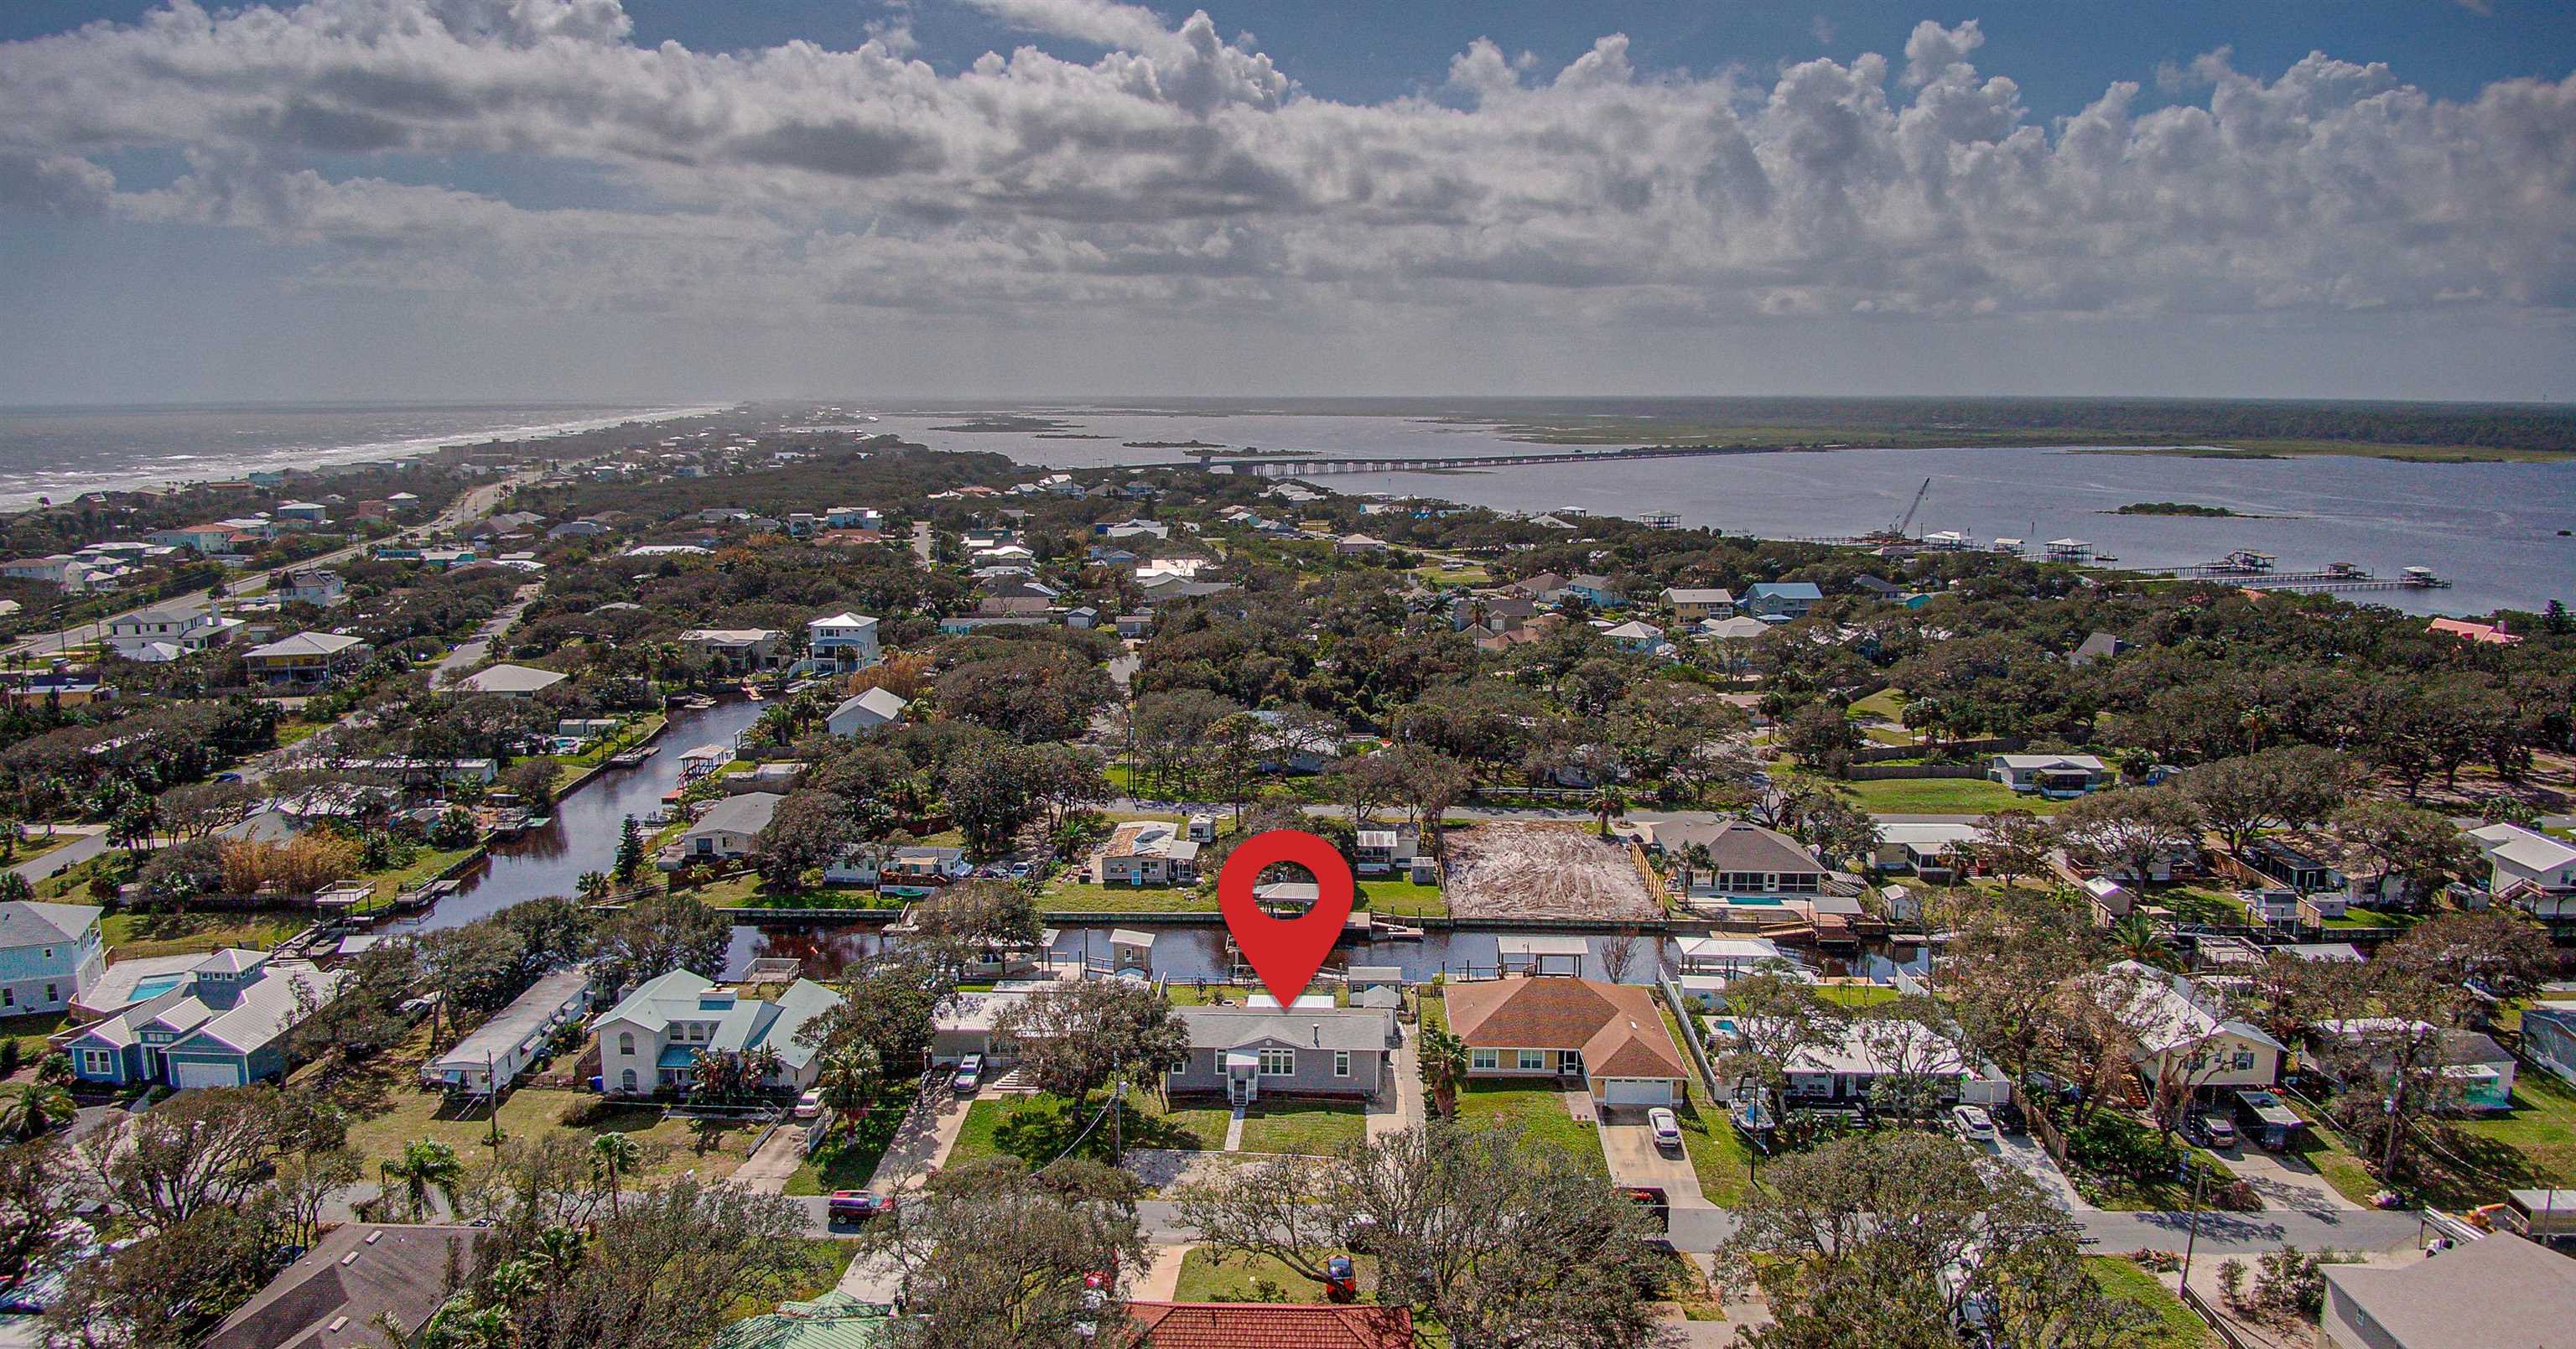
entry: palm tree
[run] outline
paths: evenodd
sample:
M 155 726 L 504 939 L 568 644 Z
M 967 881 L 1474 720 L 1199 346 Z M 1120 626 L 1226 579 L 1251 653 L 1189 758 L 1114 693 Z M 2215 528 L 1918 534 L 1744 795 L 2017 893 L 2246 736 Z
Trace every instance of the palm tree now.
M 593 1138 L 590 1149 L 593 1173 L 606 1185 L 613 1217 L 618 1213 L 622 1178 L 631 1174 L 642 1164 L 642 1147 L 630 1134 L 619 1132 L 605 1132 Z
M 67 1089 L 57 1084 L 41 1081 L 20 1084 L 0 1097 L 0 1133 L 19 1140 L 33 1139 L 70 1120 L 77 1107 Z
M 1443 1028 L 1425 1025 L 1422 1030 L 1418 1044 L 1419 1068 L 1425 1085 L 1432 1094 L 1440 1115 L 1455 1118 L 1458 1090 L 1467 1077 L 1470 1065 L 1468 1051 L 1462 1040 Z
M 432 1140 L 416 1140 L 407 1144 L 401 1157 L 380 1162 L 380 1176 L 386 1183 L 402 1185 L 408 1214 L 416 1221 L 429 1211 L 432 1193 L 442 1198 L 451 1212 L 456 1208 L 458 1188 L 463 1178 L 463 1168 L 452 1146 Z
M 2131 913 L 2113 924 L 2106 932 L 2106 943 L 2112 954 L 2156 968 L 2172 968 L 2176 954 L 2164 942 L 2151 923 L 2142 914 Z
M 581 873 L 576 882 L 576 890 L 585 904 L 595 905 L 603 901 L 609 893 L 612 883 L 606 874 L 594 870 Z
M 1610 838 L 1610 821 L 1628 808 L 1628 802 L 1623 792 L 1613 783 L 1605 782 L 1595 787 L 1587 803 L 1589 811 L 1596 817 L 1601 837 Z
M 855 1048 L 833 1054 L 824 1060 L 818 1079 L 821 1104 L 841 1118 L 845 1125 L 863 1116 L 870 1106 L 878 1084 L 879 1070 L 875 1052 L 865 1048 Z

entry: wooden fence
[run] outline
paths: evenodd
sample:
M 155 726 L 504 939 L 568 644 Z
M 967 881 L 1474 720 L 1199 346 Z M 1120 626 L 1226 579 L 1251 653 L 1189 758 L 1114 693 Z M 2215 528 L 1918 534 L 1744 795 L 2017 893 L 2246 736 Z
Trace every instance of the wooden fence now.
M 2213 1308 L 2196 1292 L 2186 1285 L 2180 1289 L 2181 1301 L 2232 1349 L 2256 1349 L 2233 1329 L 2232 1325 Z

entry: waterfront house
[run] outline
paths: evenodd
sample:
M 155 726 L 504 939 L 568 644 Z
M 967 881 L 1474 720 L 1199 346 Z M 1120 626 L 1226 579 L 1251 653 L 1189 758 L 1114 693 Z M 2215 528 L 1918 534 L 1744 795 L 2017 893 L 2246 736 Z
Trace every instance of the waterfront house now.
M 679 857 L 685 861 L 735 860 L 748 856 L 754 849 L 757 836 L 767 826 L 783 796 L 773 792 L 752 792 L 724 798 L 700 817 L 678 840 Z
M 271 686 L 323 684 L 337 675 L 361 668 L 373 655 L 373 647 L 356 637 L 324 632 L 304 632 L 247 649 L 242 655 L 250 680 Z
M 1386 826 L 1369 825 L 1356 830 L 1353 859 L 1355 873 L 1362 875 L 1380 875 L 1410 869 L 1419 850 L 1419 826 L 1407 822 Z
M 273 960 L 257 952 L 218 952 L 165 990 L 56 1041 L 70 1056 L 79 1080 L 106 1085 L 162 1084 L 178 1089 L 241 1085 L 281 1079 L 289 1066 L 285 1039 L 308 1005 L 330 1000 L 345 977 L 303 961 Z
M 2053 799 L 2079 796 L 2112 784 L 2112 774 L 2101 758 L 2087 754 L 1996 754 L 1989 757 L 1987 777 L 2018 792 L 2035 792 Z
M 1192 884 L 1197 880 L 1196 860 L 1200 845 L 1186 837 L 1183 825 L 1173 822 L 1148 820 L 1119 823 L 1109 843 L 1093 856 L 1090 867 L 1094 883 L 1105 885 L 1168 886 Z
M 423 1066 L 421 1077 L 424 1086 L 439 1086 L 477 1096 L 489 1095 L 498 1087 L 506 1087 L 543 1052 L 560 1029 L 579 1020 L 590 1005 L 592 979 L 586 964 L 550 971 L 445 1054 Z
M 2430 621 L 2427 631 L 2433 633 L 2444 633 L 2472 643 L 2499 645 L 2512 645 L 2522 642 L 2522 636 L 2509 632 L 2501 620 L 2493 624 L 2484 624 L 2463 620 L 2444 618 L 2436 618 Z
M 784 1091 L 811 1087 L 819 1071 L 817 1047 L 798 1042 L 798 1031 L 843 1001 L 842 996 L 814 981 L 798 978 L 776 1002 L 747 999 L 693 971 L 680 968 L 640 984 L 598 1020 L 602 1090 L 620 1096 L 689 1089 L 699 1055 L 774 1050 L 781 1061 L 763 1084 Z
M 569 677 L 563 673 L 526 666 L 506 663 L 492 666 L 468 676 L 458 682 L 456 686 L 469 693 L 490 694 L 514 698 L 526 698 L 562 682 Z
M 1954 883 L 1962 869 L 1968 849 L 1979 833 L 1975 824 L 1925 823 L 1878 823 L 1876 829 L 1880 842 L 1871 860 L 1880 871 L 1913 874 L 1928 884 L 1943 885 Z
M 856 736 L 902 722 L 909 702 L 889 690 L 879 686 L 845 700 L 829 714 L 826 724 L 829 733 L 836 736 Z
M 1678 622 L 1695 623 L 1703 620 L 1732 618 L 1736 612 L 1735 598 L 1729 589 L 1709 587 L 1673 587 L 1665 589 L 1662 598 L 1671 607 Z
M 779 662 L 778 645 L 784 633 L 768 629 L 690 629 L 679 634 L 678 641 L 706 658 L 717 668 L 727 673 L 742 674 L 774 668 Z
M 1378 1093 L 1397 1032 L 1393 1012 L 1384 1009 L 1276 1008 L 1193 1006 L 1174 1009 L 1189 1038 L 1187 1063 L 1165 1074 L 1164 1087 L 1173 1095 L 1220 1095 L 1230 1104 L 1246 1104 L 1266 1096 L 1372 1098 Z
M 878 663 L 881 658 L 876 618 L 845 611 L 808 621 L 808 649 L 817 666 L 828 664 L 833 671 L 844 672 L 867 668 Z
M 1823 598 L 1820 588 L 1811 582 L 1760 582 L 1748 587 L 1742 607 L 1755 616 L 1794 619 L 1805 616 Z
M 1661 852 L 1681 880 L 1682 892 L 1689 900 L 1761 908 L 1780 905 L 1789 897 L 1808 898 L 1824 891 L 1828 869 L 1795 840 L 1777 831 L 1743 821 L 1729 820 L 1706 825 L 1667 820 L 1641 829 L 1649 849 Z M 1708 860 L 1704 867 L 1690 862 L 1695 847 L 1705 847 Z
M 960 848 L 929 845 L 888 846 L 865 842 L 853 845 L 823 871 L 824 881 L 832 885 L 873 887 L 878 885 L 923 887 L 953 883 L 970 875 L 973 867 Z
M 1448 985 L 1444 994 L 1450 1028 L 1469 1047 L 1471 1079 L 1581 1081 L 1599 1106 L 1667 1106 L 1681 1103 L 1687 1067 L 1667 1031 L 1652 994 L 1647 988 L 1584 979 L 1519 977 Z
M 94 906 L 28 901 L 0 902 L 0 1017 L 60 1012 L 84 1000 L 106 969 L 101 922 L 104 910 Z

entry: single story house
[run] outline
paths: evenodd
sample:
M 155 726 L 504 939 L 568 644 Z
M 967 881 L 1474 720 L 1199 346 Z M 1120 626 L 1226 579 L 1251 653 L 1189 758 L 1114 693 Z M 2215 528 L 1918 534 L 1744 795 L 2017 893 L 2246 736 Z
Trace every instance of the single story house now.
M 503 663 L 492 666 L 468 676 L 458 682 L 458 686 L 467 692 L 495 694 L 508 697 L 524 698 L 563 682 L 568 676 L 563 673 L 514 664 Z
M 1684 1099 L 1683 1079 L 1689 1071 L 1666 1029 L 1652 992 L 1642 987 L 1575 978 L 1520 977 L 1448 985 L 1445 998 L 1451 1028 L 1470 1049 L 1469 1078 L 1581 1080 L 1599 1105 L 1674 1106 Z
M 683 860 L 739 859 L 752 852 L 757 835 L 767 826 L 783 796 L 773 792 L 752 792 L 724 798 L 702 815 L 677 841 Z
M 2524 1051 L 2537 1064 L 2572 1084 L 2576 1084 L 2576 1002 L 2545 1002 L 2524 1008 L 2521 1023 Z
M 0 902 L 0 1017 L 57 1012 L 83 1003 L 106 971 L 101 921 L 104 910 L 95 906 L 31 901 Z
M 625 1095 L 688 1089 L 701 1053 L 742 1053 L 757 1049 L 775 1050 L 781 1063 L 764 1085 L 781 1090 L 801 1090 L 812 1085 L 819 1071 L 817 1047 L 798 1043 L 797 1034 L 808 1022 L 844 1001 L 839 994 L 814 981 L 798 978 L 776 1002 L 747 999 L 695 972 L 681 968 L 639 985 L 597 1021 L 603 1091 Z
M 1823 892 L 1828 869 L 1795 840 L 1777 831 L 1743 821 L 1697 824 L 1667 821 L 1642 828 L 1647 848 L 1661 853 L 1672 864 L 1686 899 L 1732 907 L 1770 908 L 1784 903 L 1787 896 L 1809 897 Z M 1699 849 L 1705 849 L 1706 861 L 1698 863 Z
M 329 1000 L 345 977 L 307 962 L 272 960 L 261 953 L 239 953 L 256 959 L 208 960 L 187 974 L 181 983 L 56 1041 L 71 1056 L 76 1076 L 82 1081 L 114 1085 L 161 1083 L 177 1089 L 245 1085 L 257 1081 L 281 1079 L 289 1066 L 285 1036 L 300 1017 L 302 999 Z
M 1183 825 L 1167 821 L 1132 821 L 1117 825 L 1110 842 L 1091 859 L 1092 880 L 1099 885 L 1170 886 L 1191 884 L 1197 880 L 1196 861 L 1200 845 L 1185 836 Z
M 2482 1033 L 2391 1016 L 2320 1022 L 2309 1030 L 2309 1040 L 2323 1051 L 2310 1059 L 2331 1076 L 2333 1062 L 2346 1055 L 2367 1054 L 2375 1060 L 2389 1061 L 2402 1046 L 2415 1047 L 2430 1039 L 2430 1061 L 2459 1093 L 2458 1108 L 2468 1111 L 2510 1110 L 2517 1065 L 2514 1055 Z
M 513 1081 L 540 1053 L 561 1028 L 580 1019 L 589 1009 L 592 979 L 586 964 L 551 970 L 445 1054 L 425 1065 L 421 1074 L 424 1086 L 439 1086 L 477 1096 L 487 1095 Z
M 1408 822 L 1384 827 L 1369 827 L 1356 830 L 1354 849 L 1354 871 L 1362 875 L 1381 875 L 1410 868 L 1419 851 L 1419 826 Z
M 2197 1097 L 2240 1088 L 2268 1088 L 2276 1083 L 2286 1046 L 2248 1022 L 2222 1016 L 2188 977 L 2126 960 L 2112 964 L 2100 984 L 2100 996 L 2134 1032 L 2133 1065 L 2145 1080 L 2187 1086 Z
M 347 1222 L 334 1227 L 210 1332 L 200 1349 L 364 1349 L 389 1342 L 408 1342 L 455 1293 L 448 1283 L 452 1272 L 472 1267 L 474 1245 L 483 1230 L 463 1225 L 407 1225 Z
M 2457 1243 L 2426 1258 L 2379 1266 L 2328 1264 L 2322 1267 L 2327 1294 L 2315 1343 L 2318 1349 L 2481 1349 L 2562 1343 L 2576 1320 L 2576 1261 L 2520 1236 L 2501 1232 L 2476 1240 Z
M 854 736 L 899 724 L 904 718 L 909 701 L 880 686 L 844 700 L 826 718 L 826 727 L 831 735 L 846 737 Z
M 1165 1075 L 1164 1085 L 1171 1094 L 1216 1094 L 1235 1104 L 1252 1102 L 1263 1095 L 1369 1097 L 1377 1095 L 1396 1032 L 1393 1012 L 1381 1009 L 1260 1009 L 1245 1007 L 1192 1006 L 1174 1009 L 1188 1032 L 1190 1048 L 1186 1065 Z
M 2112 774 L 2101 758 L 2087 754 L 2025 754 L 2009 753 L 1990 756 L 1987 777 L 2018 792 L 2036 792 L 2052 799 L 2079 796 L 2111 784 Z
M 970 875 L 972 867 L 961 848 L 927 845 L 905 845 L 888 849 L 865 843 L 855 845 L 824 870 L 824 881 L 832 885 L 875 886 L 879 884 L 925 886 L 949 884 Z
M 1999 1069 L 1979 1063 L 1954 1041 L 1918 1022 L 1898 1019 L 1861 1020 L 1845 1023 L 1836 1042 L 1802 1048 L 1787 1064 L 1786 1103 L 1843 1107 L 1867 1106 L 1880 1079 L 1913 1075 L 1938 1080 L 1937 1093 L 1944 1103 L 1994 1105 L 2010 1098 L 2010 1081 Z M 1725 1015 L 1707 1019 L 1713 1059 L 1735 1046 L 1753 1027 Z
M 1636 654 L 1662 655 L 1673 649 L 1660 628 L 1641 621 L 1631 620 L 1603 630 L 1602 638 L 1620 650 Z
M 1951 884 L 1965 868 L 1970 847 L 1979 833 L 1975 824 L 1941 823 L 1929 824 L 1888 822 L 1876 825 L 1880 843 L 1873 856 L 1873 862 L 1881 871 L 1913 874 L 1928 884 Z

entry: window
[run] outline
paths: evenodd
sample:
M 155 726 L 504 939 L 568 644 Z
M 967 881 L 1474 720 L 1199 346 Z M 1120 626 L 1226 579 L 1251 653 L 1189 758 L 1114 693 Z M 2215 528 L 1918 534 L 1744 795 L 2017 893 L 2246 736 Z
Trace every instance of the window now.
M 635 1093 L 638 1086 L 637 1072 L 632 1068 L 627 1068 L 621 1072 L 621 1090 L 627 1093 Z
M 632 1032 L 621 1032 L 619 1038 L 619 1054 L 632 1056 L 635 1052 L 635 1040 Z M 631 1078 L 631 1069 L 628 1074 Z
M 1497 1050 L 1480 1048 L 1471 1050 L 1471 1070 L 1496 1070 L 1499 1066 L 1499 1054 Z
M 55 948 L 49 947 L 43 948 L 43 959 L 47 961 L 53 960 L 55 956 Z
M 49 1004 L 59 1001 L 58 984 L 49 981 L 45 986 L 45 1001 Z
M 2255 1067 L 2255 1055 L 2250 1051 L 2241 1050 L 2234 1053 L 2231 1060 L 2231 1068 L 2236 1071 L 2249 1071 Z
M 1264 1048 L 1259 1053 L 1258 1070 L 1261 1077 L 1293 1076 L 1296 1070 L 1296 1052 L 1292 1049 L 1278 1049 Z
M 107 1077 L 115 1074 L 114 1055 L 112 1051 L 99 1049 L 83 1049 L 82 1054 L 82 1071 L 92 1076 Z
M 0 987 L 0 1007 L 15 1006 L 14 988 Z
M 1533 1049 L 1522 1049 L 1517 1051 L 1517 1067 L 1523 1071 L 1540 1071 L 1546 1067 L 1546 1056 L 1545 1051 Z
M 1333 1075 L 1337 1078 L 1348 1078 L 1352 1075 L 1350 1051 L 1335 1050 L 1333 1054 Z

